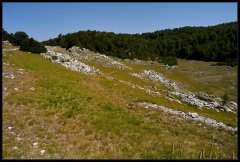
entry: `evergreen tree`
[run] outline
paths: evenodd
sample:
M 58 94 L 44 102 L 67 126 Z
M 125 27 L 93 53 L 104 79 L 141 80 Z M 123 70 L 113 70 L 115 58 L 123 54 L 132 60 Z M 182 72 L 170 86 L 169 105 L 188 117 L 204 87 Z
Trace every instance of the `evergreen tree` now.
M 20 46 L 24 40 L 28 39 L 28 35 L 24 32 L 20 31 L 18 33 L 17 31 L 14 35 L 14 45 Z

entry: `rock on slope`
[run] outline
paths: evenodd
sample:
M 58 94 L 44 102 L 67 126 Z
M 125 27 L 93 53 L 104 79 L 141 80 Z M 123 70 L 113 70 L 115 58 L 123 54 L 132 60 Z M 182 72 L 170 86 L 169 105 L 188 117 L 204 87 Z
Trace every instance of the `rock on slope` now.
M 45 58 L 46 58 L 55 63 L 58 63 L 72 70 L 82 72 L 88 74 L 99 74 L 100 72 L 99 70 L 93 67 L 91 67 L 75 59 L 71 56 L 66 54 L 59 53 L 52 51 L 48 50 L 48 51 L 49 52 L 40 54 Z

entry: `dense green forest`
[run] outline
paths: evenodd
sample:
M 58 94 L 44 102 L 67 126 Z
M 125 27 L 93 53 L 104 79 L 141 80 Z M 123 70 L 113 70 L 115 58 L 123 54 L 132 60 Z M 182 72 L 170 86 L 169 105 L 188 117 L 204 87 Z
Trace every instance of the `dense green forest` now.
M 157 31 L 149 33 L 135 34 L 116 34 L 111 32 L 87 31 L 81 31 L 64 35 L 60 35 L 56 38 L 41 42 L 46 45 L 59 46 L 67 49 L 73 46 L 77 46 L 87 48 L 93 51 L 121 58 L 127 58 L 131 59 L 136 58 L 143 60 L 153 60 L 162 61 L 170 60 L 173 64 L 177 64 L 176 58 L 210 61 L 214 61 L 221 62 L 217 65 L 228 65 L 232 66 L 237 64 L 237 22 L 233 22 L 229 23 L 226 23 L 214 26 L 202 27 L 186 27 Z M 9 40 L 11 36 L 15 36 L 10 34 Z
M 70 33 L 66 35 L 60 35 L 56 38 L 42 42 L 46 45 L 58 45 L 65 48 L 68 48 L 74 45 L 81 47 L 89 48 L 91 50 L 108 55 L 115 56 L 122 58 L 136 58 L 145 60 L 149 59 L 154 60 L 164 60 L 163 57 L 169 56 L 186 59 L 223 62 L 230 64 L 237 64 L 237 22 L 232 22 L 214 26 L 204 27 L 187 27 L 163 30 L 150 33 L 136 34 L 115 34 L 111 32 L 84 31 L 80 31 L 75 33 Z

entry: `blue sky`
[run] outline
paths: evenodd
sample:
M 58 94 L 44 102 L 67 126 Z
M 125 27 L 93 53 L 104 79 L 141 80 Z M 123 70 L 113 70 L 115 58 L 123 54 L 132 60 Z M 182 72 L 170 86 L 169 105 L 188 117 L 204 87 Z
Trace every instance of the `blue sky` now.
M 170 29 L 187 26 L 204 26 L 215 25 L 227 22 L 237 21 L 237 3 L 158 3 L 9 3 L 5 2 L 3 5 L 3 28 L 10 33 L 14 33 L 17 31 L 24 31 L 31 37 L 35 38 L 36 40 L 41 41 L 56 37 L 59 34 L 65 34 L 82 30 L 93 30 L 120 33 L 136 33 L 151 32 L 164 29 Z

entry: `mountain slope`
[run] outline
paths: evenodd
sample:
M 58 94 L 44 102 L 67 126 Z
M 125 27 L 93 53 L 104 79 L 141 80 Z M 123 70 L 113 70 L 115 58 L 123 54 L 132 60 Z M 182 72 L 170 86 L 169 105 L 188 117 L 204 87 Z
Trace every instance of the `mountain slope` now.
M 165 112 L 160 109 L 142 107 L 135 103 L 144 101 L 154 103 L 186 112 L 196 112 L 200 115 L 215 119 L 233 127 L 236 126 L 236 115 L 232 112 L 221 111 L 217 112 L 213 109 L 200 108 L 184 103 L 171 102 L 165 98 L 169 91 L 162 83 L 140 78 L 131 75 L 131 73 L 140 73 L 146 70 L 154 70 L 162 74 L 167 78 L 176 82 L 187 91 L 197 90 L 208 81 L 206 76 L 200 82 L 193 79 L 195 72 L 200 72 L 193 66 L 204 62 L 194 62 L 179 60 L 179 66 L 174 69 L 166 69 L 162 64 L 151 62 L 142 62 L 138 60 L 120 60 L 113 57 L 109 58 L 85 49 L 70 52 L 58 47 L 47 47 L 49 51 L 53 51 L 73 57 L 77 57 L 73 60 L 64 60 L 64 56 L 59 54 L 63 60 L 55 63 L 53 57 L 48 60 L 41 55 L 35 55 L 17 50 L 9 50 L 11 47 L 7 46 L 8 50 L 4 51 L 3 60 L 3 72 L 14 74 L 14 79 L 3 77 L 3 87 L 5 95 L 3 99 L 3 158 L 55 158 L 59 159 L 68 158 L 94 158 L 101 159 L 105 158 L 122 159 L 196 159 L 200 158 L 207 159 L 235 159 L 237 152 L 237 134 L 219 127 L 212 127 L 202 122 L 183 118 Z M 216 67 L 210 66 L 210 62 L 200 69 L 209 76 L 216 77 L 216 72 L 223 76 L 231 72 L 228 82 L 236 81 L 236 67 Z M 74 62 L 78 61 L 97 69 L 102 73 L 91 74 L 75 71 L 63 66 L 63 63 Z M 216 87 L 209 85 L 201 88 L 215 92 L 218 88 L 218 93 L 213 95 L 220 96 L 226 89 L 231 90 L 221 78 L 210 79 Z M 193 73 L 187 70 L 189 65 L 193 67 Z M 160 96 L 148 92 L 155 92 L 160 91 Z M 184 81 L 187 74 L 189 76 L 188 83 Z M 232 95 L 230 100 L 236 100 L 236 95 Z M 116 62 L 123 64 L 129 68 L 121 68 L 124 67 Z M 133 83 L 136 87 L 132 88 Z M 137 88 L 137 86 L 145 88 Z

